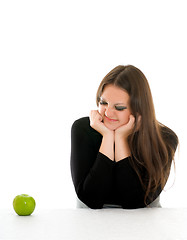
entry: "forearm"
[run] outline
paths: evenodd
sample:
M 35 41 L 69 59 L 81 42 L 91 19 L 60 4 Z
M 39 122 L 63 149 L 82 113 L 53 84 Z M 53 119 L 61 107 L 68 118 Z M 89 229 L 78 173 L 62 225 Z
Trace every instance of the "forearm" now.
M 105 134 L 104 133 L 103 137 L 99 151 L 100 152 L 106 156 L 111 160 L 114 161 L 114 134 L 112 131 L 111 133 Z
M 98 153 L 98 155 L 95 161 L 93 166 L 90 170 L 88 174 L 85 178 L 78 186 L 77 190 L 77 194 L 81 201 L 82 201 L 88 206 L 92 208 L 101 208 L 110 194 L 111 188 L 113 188 L 113 174 L 114 164 L 116 164 L 107 157 L 101 153 Z
M 95 134 L 91 128 L 90 128 L 86 119 L 81 119 L 73 124 L 71 132 L 71 170 L 72 178 L 74 185 L 78 198 L 88 206 L 92 208 L 100 208 L 103 206 L 104 202 L 110 191 L 113 181 L 113 170 L 114 162 L 101 153 L 98 153 L 102 140 L 101 136 Z
M 116 163 L 115 168 L 115 183 L 116 195 L 118 199 L 120 199 L 122 207 L 128 209 L 145 207 L 144 201 L 144 197 L 145 193 L 142 186 L 138 176 L 134 169 L 132 167 L 130 163 L 130 158 L 128 157 Z
M 117 162 L 121 160 L 130 156 L 131 154 L 129 146 L 127 139 L 122 138 L 117 136 L 115 136 L 115 161 Z

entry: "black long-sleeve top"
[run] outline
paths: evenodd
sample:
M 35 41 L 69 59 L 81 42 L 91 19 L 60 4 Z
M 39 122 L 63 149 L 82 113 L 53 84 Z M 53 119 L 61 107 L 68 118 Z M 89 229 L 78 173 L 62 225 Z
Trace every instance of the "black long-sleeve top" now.
M 90 125 L 90 121 L 88 117 L 84 117 L 74 122 L 71 131 L 71 172 L 75 190 L 79 199 L 89 207 L 95 209 L 102 208 L 104 204 L 112 204 L 119 205 L 126 209 L 139 208 L 145 207 L 144 198 L 145 192 L 143 189 L 138 176 L 130 164 L 129 157 L 125 158 L 118 162 L 113 161 L 99 151 L 102 139 L 102 135 L 95 130 Z M 161 189 L 159 188 L 155 195 L 153 200 L 159 196 Z

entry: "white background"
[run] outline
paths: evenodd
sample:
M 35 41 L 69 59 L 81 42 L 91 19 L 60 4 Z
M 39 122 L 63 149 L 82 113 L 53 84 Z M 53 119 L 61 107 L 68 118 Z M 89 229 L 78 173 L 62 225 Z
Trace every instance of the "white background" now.
M 141 69 L 149 81 L 153 96 L 158 120 L 174 130 L 180 139 L 180 151 L 176 155 L 176 179 L 174 187 L 170 188 L 174 180 L 173 171 L 165 192 L 162 193 L 161 203 L 165 207 L 187 207 L 186 185 L 187 179 L 186 169 L 187 165 L 185 150 L 187 145 L 186 108 L 186 87 L 185 83 L 187 78 L 186 64 L 187 48 L 186 24 L 187 20 L 185 1 L 161 0 L 154 1 L 146 0 L 139 1 L 99 0 L 91 1 L 75 0 L 63 1 L 47 0 L 17 1 L 1 0 L 0 5 L 0 208 L 11 208 L 13 199 L 17 195 L 22 193 L 29 194 L 34 197 L 38 208 L 75 208 L 75 195 L 70 173 L 70 136 L 71 126 L 75 119 L 88 115 L 90 110 L 96 108 L 95 101 L 95 95 L 99 84 L 102 79 L 111 69 L 120 64 L 131 64 Z

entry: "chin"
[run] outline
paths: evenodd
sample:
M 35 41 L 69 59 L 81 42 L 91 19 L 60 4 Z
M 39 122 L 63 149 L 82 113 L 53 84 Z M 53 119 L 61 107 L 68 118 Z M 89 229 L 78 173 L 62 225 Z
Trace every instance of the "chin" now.
M 115 126 L 115 125 L 104 123 L 107 128 L 113 131 L 114 131 L 120 126 Z

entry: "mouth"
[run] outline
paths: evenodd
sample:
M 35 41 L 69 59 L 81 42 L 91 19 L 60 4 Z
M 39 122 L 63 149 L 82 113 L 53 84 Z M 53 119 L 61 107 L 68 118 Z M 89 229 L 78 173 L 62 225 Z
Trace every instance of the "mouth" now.
M 119 120 L 115 119 L 108 118 L 106 115 L 104 116 L 107 121 L 112 122 L 117 122 Z

